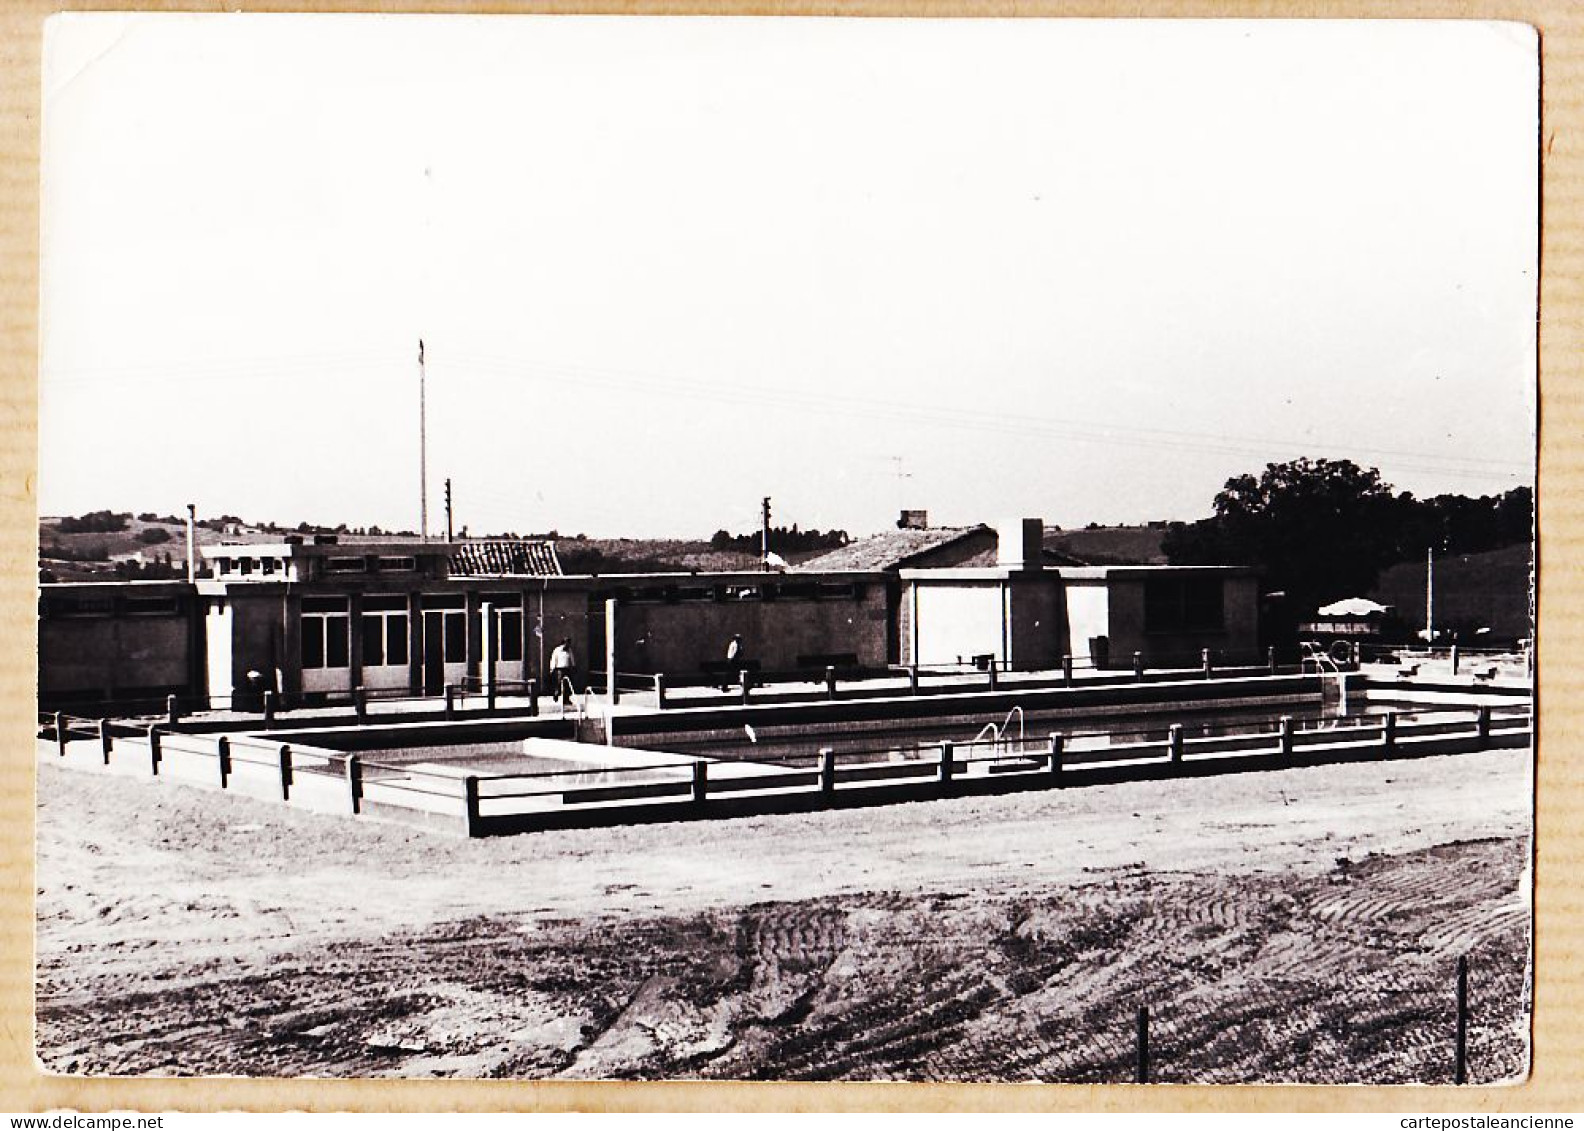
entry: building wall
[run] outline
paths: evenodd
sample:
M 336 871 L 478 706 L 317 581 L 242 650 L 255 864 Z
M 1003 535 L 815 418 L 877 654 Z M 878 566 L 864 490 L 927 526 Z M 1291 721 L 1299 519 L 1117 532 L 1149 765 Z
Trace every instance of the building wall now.
M 1110 627 L 1109 591 L 1106 581 L 1102 579 L 1064 579 L 1063 592 L 1066 622 L 1061 646 L 1063 654 L 1072 656 L 1079 666 L 1096 662 L 1091 642 L 1100 637 L 1109 637 Z
M 917 663 L 924 666 L 969 663 L 975 656 L 990 655 L 999 661 L 1006 660 L 1003 583 L 997 580 L 933 584 L 915 581 Z
M 1130 666 L 1134 651 L 1141 652 L 1146 663 L 1152 666 L 1193 666 L 1205 647 L 1227 662 L 1255 662 L 1258 657 L 1258 580 L 1253 576 L 1229 575 L 1222 580 L 1223 619 L 1221 629 L 1172 632 L 1146 630 L 1145 589 L 1152 574 L 1113 572 L 1109 577 L 1109 630 L 1111 667 Z
M 640 673 L 664 672 L 698 673 L 704 663 L 723 660 L 732 635 L 741 634 L 744 659 L 757 661 L 763 671 L 789 671 L 800 667 L 800 658 L 852 654 L 862 667 L 883 667 L 888 661 L 888 608 L 884 583 L 859 584 L 852 597 L 693 600 L 673 602 L 621 602 L 617 612 L 618 671 Z M 601 625 L 594 665 L 603 668 L 603 629 Z
M 84 700 L 162 698 L 167 694 L 189 695 L 195 692 L 194 675 L 201 670 L 202 626 L 197 621 L 191 590 L 183 583 L 154 586 L 107 583 L 100 585 L 46 587 L 41 595 L 38 628 L 39 660 L 39 693 L 41 705 Z
M 1010 619 L 1010 666 L 1016 670 L 1042 670 L 1060 666 L 1065 635 L 1065 613 L 1059 578 L 1049 575 L 1037 575 L 1031 580 L 1012 579 L 1008 592 Z

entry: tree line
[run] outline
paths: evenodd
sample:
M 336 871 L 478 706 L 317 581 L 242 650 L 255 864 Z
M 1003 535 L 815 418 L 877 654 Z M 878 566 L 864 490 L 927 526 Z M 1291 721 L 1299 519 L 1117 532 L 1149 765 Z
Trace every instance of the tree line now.
M 1332 600 L 1368 594 L 1386 566 L 1434 555 L 1471 554 L 1532 541 L 1534 517 L 1533 490 L 1525 485 L 1497 495 L 1475 497 L 1447 494 L 1421 500 L 1386 483 L 1377 469 L 1361 467 L 1350 460 L 1303 459 L 1267 466 L 1261 474 L 1236 476 L 1215 496 L 1213 516 L 1193 523 L 1170 523 L 1161 546 L 1171 565 L 1217 564 L 1246 565 L 1260 569 L 1266 593 L 1274 595 L 1275 617 L 1296 622 Z
M 802 531 L 796 523 L 788 527 L 770 527 L 768 549 L 779 554 L 798 553 L 835 549 L 847 545 L 851 539 L 845 530 L 822 531 L 816 528 Z M 718 551 L 734 551 L 758 554 L 762 547 L 762 532 L 735 535 L 721 528 L 710 538 L 710 549 Z

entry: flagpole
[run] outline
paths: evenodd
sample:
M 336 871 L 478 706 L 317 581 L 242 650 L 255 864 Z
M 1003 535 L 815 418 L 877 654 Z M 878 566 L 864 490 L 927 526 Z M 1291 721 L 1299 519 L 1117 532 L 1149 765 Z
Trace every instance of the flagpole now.
M 420 428 L 420 537 L 422 541 L 428 542 L 427 505 L 426 430 L 426 409 L 424 343 L 420 337 L 418 353 Z

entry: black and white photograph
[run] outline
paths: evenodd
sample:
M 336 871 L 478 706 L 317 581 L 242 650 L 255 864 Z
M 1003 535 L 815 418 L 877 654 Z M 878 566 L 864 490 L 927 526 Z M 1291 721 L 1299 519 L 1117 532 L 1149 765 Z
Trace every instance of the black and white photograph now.
M 34 1055 L 51 1076 L 1111 1084 L 1515 1085 L 1532 1071 L 1540 36 L 1527 24 L 1470 20 L 1185 20 L 228 14 L 58 13 L 45 25 L 41 114 Z

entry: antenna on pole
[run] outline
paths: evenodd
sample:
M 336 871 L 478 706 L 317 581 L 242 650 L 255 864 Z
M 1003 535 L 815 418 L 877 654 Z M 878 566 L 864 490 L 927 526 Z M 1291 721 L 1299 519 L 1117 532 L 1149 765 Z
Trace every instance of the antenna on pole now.
M 453 517 L 451 480 L 448 476 L 445 481 L 446 540 L 449 542 L 454 540 L 453 529 Z
M 428 542 L 427 507 L 426 413 L 425 367 L 424 342 L 420 337 L 418 347 L 420 449 L 419 453 L 420 465 L 420 539 Z

